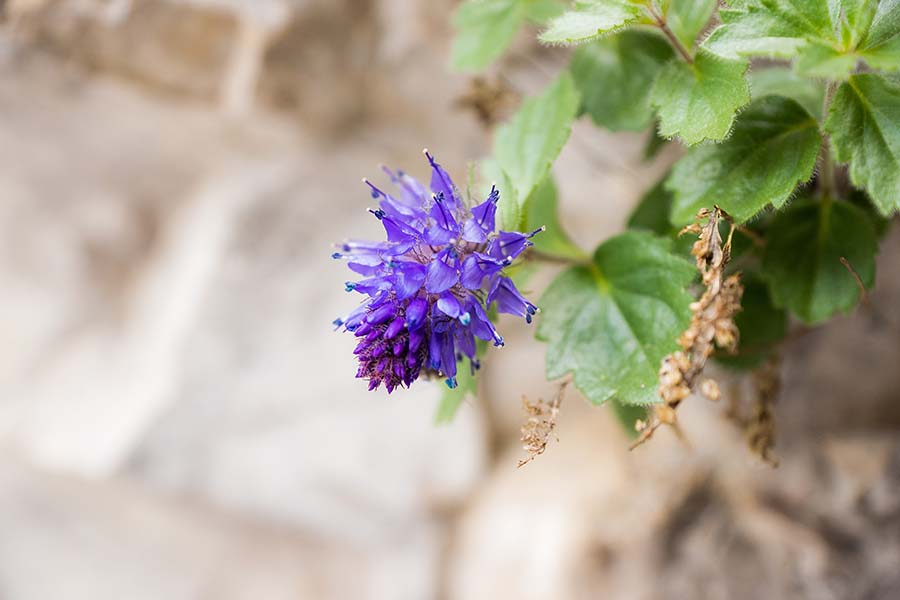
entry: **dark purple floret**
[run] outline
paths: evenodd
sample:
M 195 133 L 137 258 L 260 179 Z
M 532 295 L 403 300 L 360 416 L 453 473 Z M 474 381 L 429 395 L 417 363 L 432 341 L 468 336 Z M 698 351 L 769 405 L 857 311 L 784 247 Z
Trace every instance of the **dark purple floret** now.
M 358 377 L 368 379 L 370 391 L 376 389 L 383 383 L 389 393 L 401 385 L 409 386 L 419 375 L 427 360 L 427 347 L 425 343 L 424 320 L 417 316 L 417 310 L 421 312 L 420 305 L 425 303 L 407 299 L 399 302 L 394 294 L 386 294 L 369 303 L 364 320 L 352 331 L 359 340 L 354 351 L 359 361 Z
M 468 357 L 472 371 L 478 368 L 476 357 L 476 337 L 502 347 L 503 341 L 487 314 L 493 304 L 498 312 L 523 316 L 529 323 L 538 309 L 525 299 L 502 271 L 532 244 L 529 239 L 543 229 L 527 233 L 494 231 L 499 191 L 494 186 L 485 200 L 469 209 L 447 172 L 425 151 L 432 169 L 430 191 L 406 173 L 383 169 L 397 188 L 397 195 L 388 194 L 365 179 L 373 197 L 379 201 L 379 207 L 369 211 L 385 226 L 386 242 L 346 241 L 332 257 L 347 260 L 349 268 L 364 279 L 346 284 L 346 290 L 365 294 L 369 298 L 346 318 L 334 320 L 335 326 L 353 332 L 359 341 L 354 351 L 359 361 L 357 376 L 368 380 L 371 391 L 383 384 L 389 393 L 401 386 L 407 387 L 422 374 L 443 376 L 451 389 L 456 386 L 457 362 Z

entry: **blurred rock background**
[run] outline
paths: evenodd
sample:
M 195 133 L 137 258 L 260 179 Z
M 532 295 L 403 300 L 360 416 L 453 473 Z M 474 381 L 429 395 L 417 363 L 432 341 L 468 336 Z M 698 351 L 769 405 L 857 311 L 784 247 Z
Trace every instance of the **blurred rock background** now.
M 424 383 L 389 398 L 353 379 L 352 338 L 331 332 L 330 321 L 356 303 L 343 291 L 344 271 L 328 258 L 330 243 L 348 236 L 378 236 L 360 180 L 382 162 L 425 174 L 420 149 L 427 145 L 454 174 L 488 150 L 491 135 L 458 100 L 470 90 L 468 77 L 448 71 L 450 0 L 5 0 L 0 28 L 0 576 L 0 599 L 302 599 L 819 598 L 900 598 L 900 231 L 895 226 L 882 251 L 878 284 L 869 306 L 788 344 L 778 408 L 780 469 L 764 467 L 748 452 L 740 431 L 722 417 L 723 407 L 692 399 L 681 411 L 690 449 L 666 431 L 635 453 L 614 418 L 570 392 L 564 402 L 556 440 L 536 462 L 516 470 L 521 395 L 550 397 L 556 388 L 542 377 L 542 350 L 522 323 L 503 322 L 507 347 L 487 358 L 480 398 L 465 405 L 451 426 L 432 424 L 440 389 Z M 631 206 L 672 162 L 671 149 L 651 164 L 642 162 L 640 136 L 606 134 L 580 123 L 556 167 L 565 224 L 586 248 L 621 229 Z M 560 52 L 541 49 L 523 35 L 496 70 L 521 95 L 535 90 L 559 70 Z M 724 395 L 747 393 L 746 382 L 734 381 Z

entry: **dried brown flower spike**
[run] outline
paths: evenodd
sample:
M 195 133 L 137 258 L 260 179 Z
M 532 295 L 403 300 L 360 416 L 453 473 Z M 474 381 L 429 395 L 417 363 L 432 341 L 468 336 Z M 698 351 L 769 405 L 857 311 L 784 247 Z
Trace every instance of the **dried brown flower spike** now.
M 648 423 L 638 422 L 637 427 L 641 434 L 632 445 L 632 449 L 648 440 L 660 425 L 666 424 L 677 428 L 676 410 L 681 401 L 694 391 L 698 383 L 701 393 L 711 400 L 719 400 L 719 386 L 711 378 L 699 383 L 698 378 L 717 345 L 726 351 L 734 352 L 738 342 L 738 331 L 733 318 L 740 309 L 740 302 L 743 291 L 739 273 L 725 277 L 724 270 L 730 258 L 731 242 L 735 227 L 730 217 L 717 206 L 711 211 L 703 208 L 697 215 L 695 222 L 682 230 L 681 234 L 690 232 L 699 236 L 692 249 L 705 291 L 699 300 L 691 304 L 692 317 L 690 325 L 677 340 L 682 349 L 664 357 L 659 373 L 659 393 L 664 403 L 655 407 Z M 719 232 L 719 224 L 722 219 L 732 225 L 727 239 L 723 242 Z
M 493 83 L 482 77 L 475 77 L 470 80 L 467 92 L 455 100 L 455 106 L 472 111 L 477 117 L 483 127 L 490 129 L 499 121 L 503 120 L 516 105 L 519 101 L 519 96 L 504 78 L 497 78 Z
M 548 403 L 541 399 L 534 403 L 529 402 L 526 396 L 522 398 L 526 419 L 521 428 L 521 440 L 523 444 L 523 449 L 528 453 L 528 457 L 519 461 L 518 465 L 519 469 L 545 452 L 551 436 L 555 430 L 560 407 L 568 381 L 562 383 L 554 399 Z
M 781 386 L 781 358 L 775 353 L 758 369 L 754 373 L 754 382 L 757 393 L 756 403 L 751 417 L 745 428 L 745 432 L 750 449 L 766 463 L 773 467 L 778 467 L 778 459 L 773 454 L 776 432 L 773 406 Z

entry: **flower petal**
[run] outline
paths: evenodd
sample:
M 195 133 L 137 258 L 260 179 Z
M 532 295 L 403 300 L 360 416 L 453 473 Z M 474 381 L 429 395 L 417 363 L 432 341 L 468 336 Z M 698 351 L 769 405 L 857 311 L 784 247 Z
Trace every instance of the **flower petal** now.
M 457 298 L 451 292 L 444 292 L 438 299 L 436 307 L 444 314 L 455 320 L 461 314 L 461 306 Z
M 493 239 L 489 245 L 488 254 L 493 257 L 499 259 L 506 258 L 513 259 L 520 255 L 525 249 L 533 244 L 529 241 L 532 236 L 544 231 L 544 226 L 527 234 L 516 232 L 509 232 L 501 231 L 497 237 Z
M 418 263 L 409 261 L 410 262 L 398 262 L 393 264 L 394 284 L 394 288 L 398 299 L 403 300 L 414 295 L 421 289 L 425 282 L 427 270 L 425 266 Z
M 479 290 L 483 288 L 483 281 L 486 276 L 492 276 L 501 271 L 504 266 L 511 262 L 507 259 L 499 260 L 484 254 L 474 253 L 466 258 L 462 265 L 460 281 L 465 288 L 472 290 Z
M 476 346 L 473 334 L 468 328 L 462 327 L 461 326 L 454 329 L 454 334 L 457 348 L 462 354 L 472 360 L 476 354 Z
M 471 217 L 465 221 L 463 230 L 462 239 L 475 243 L 482 243 L 486 240 L 488 235 L 494 231 L 495 227 L 495 219 L 497 207 L 497 203 L 499 199 L 499 192 L 496 188 L 492 186 L 491 192 L 485 201 L 471 209 Z
M 406 320 L 406 325 L 410 331 L 416 330 L 424 323 L 428 308 L 428 304 L 426 300 L 422 298 L 415 298 L 409 302 L 405 310 Z
M 391 302 L 386 302 L 373 309 L 366 317 L 366 322 L 372 325 L 378 325 L 385 322 L 397 313 L 397 307 Z
M 427 149 L 424 153 L 432 167 L 432 176 L 430 186 L 433 194 L 438 196 L 442 194 L 447 205 L 454 212 L 459 206 L 460 197 L 455 185 L 449 175 L 434 159 Z
M 432 260 L 428 267 L 425 284 L 426 291 L 430 293 L 441 293 L 449 289 L 457 283 L 459 278 L 458 269 L 458 260 L 451 248 L 446 248 L 437 254 Z
M 459 225 L 456 220 L 446 202 L 443 193 L 435 196 L 433 204 L 429 212 L 431 224 L 425 232 L 425 239 L 428 244 L 435 245 L 444 245 L 459 237 Z
M 537 307 L 530 303 L 520 294 L 515 285 L 508 277 L 499 277 L 488 295 L 487 301 L 489 305 L 496 301 L 498 312 L 525 317 L 527 322 L 531 322 L 533 316 L 537 311 Z
M 420 330 L 410 331 L 409 336 L 409 345 L 408 350 L 411 356 L 415 354 L 419 349 L 425 337 L 424 331 Z
M 499 334 L 493 324 L 490 320 L 480 302 L 473 297 L 467 305 L 467 311 L 470 315 L 470 323 L 469 327 L 473 334 L 480 339 L 487 341 L 493 341 L 495 346 L 504 346 L 503 338 Z
M 395 338 L 402 330 L 404 326 L 404 318 L 397 317 L 389 324 L 385 331 L 383 335 L 384 339 L 389 340 Z
M 433 332 L 428 340 L 429 344 L 429 367 L 434 370 L 440 371 L 442 362 L 441 357 L 442 339 L 444 334 L 440 332 Z
M 451 331 L 441 335 L 440 345 L 441 353 L 441 372 L 450 379 L 454 378 L 457 372 L 457 364 L 454 341 Z

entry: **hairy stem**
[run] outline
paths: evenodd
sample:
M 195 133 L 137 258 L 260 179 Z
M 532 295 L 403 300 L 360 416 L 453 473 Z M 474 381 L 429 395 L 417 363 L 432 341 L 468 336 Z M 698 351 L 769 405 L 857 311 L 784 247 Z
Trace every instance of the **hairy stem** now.
M 534 248 L 530 248 L 528 251 L 528 257 L 533 260 L 541 262 L 569 265 L 575 265 L 587 263 L 589 258 L 585 257 L 580 258 L 572 257 L 566 257 L 544 253 Z
M 819 191 L 822 198 L 829 198 L 836 192 L 835 173 L 835 166 L 830 149 L 830 139 L 826 132 L 822 131 L 823 141 L 819 157 Z M 835 82 L 829 82 L 824 96 L 822 117 L 823 121 L 827 115 L 836 87 Z
M 674 48 L 685 61 L 689 64 L 693 64 L 693 58 L 690 52 L 671 30 L 668 25 L 664 17 L 657 12 L 649 3 L 646 8 L 650 16 Z

